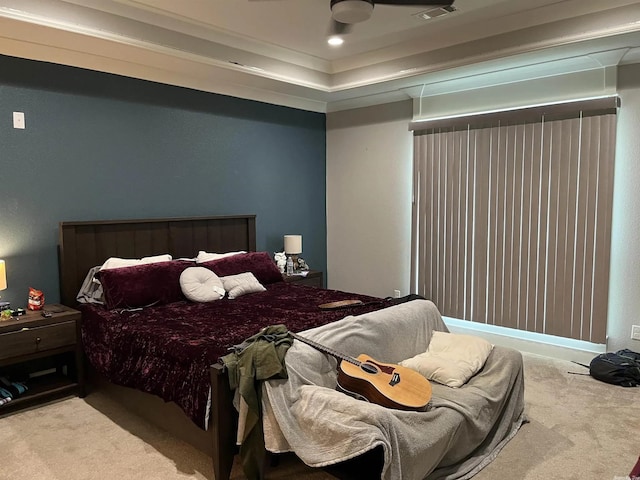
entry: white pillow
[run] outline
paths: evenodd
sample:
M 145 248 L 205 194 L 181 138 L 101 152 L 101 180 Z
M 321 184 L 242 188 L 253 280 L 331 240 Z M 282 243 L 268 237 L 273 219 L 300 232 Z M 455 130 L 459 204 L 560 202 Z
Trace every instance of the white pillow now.
M 428 379 L 452 387 L 460 387 L 465 383 L 482 368 L 493 347 L 491 343 L 481 338 L 473 336 L 434 331 L 427 351 L 402 361 L 400 365 L 416 370 Z
M 129 259 L 114 257 L 112 257 L 106 260 L 101 267 L 101 269 L 108 269 L 132 266 L 140 265 L 144 264 L 157 263 L 172 260 L 172 256 L 168 254 L 161 255 L 144 257 L 140 259 Z
M 182 291 L 186 298 L 194 302 L 205 303 L 215 301 L 224 297 L 225 291 L 221 279 L 212 271 L 203 267 L 188 267 L 180 274 L 180 284 Z
M 246 253 L 246 251 L 239 251 L 223 253 L 214 253 L 203 251 L 199 251 L 199 252 L 196 258 L 196 263 L 203 263 L 205 262 L 239 254 Z
M 222 282 L 225 289 L 228 293 L 228 299 L 234 299 L 246 294 L 265 291 L 266 289 L 251 272 L 247 272 L 239 274 L 221 277 Z

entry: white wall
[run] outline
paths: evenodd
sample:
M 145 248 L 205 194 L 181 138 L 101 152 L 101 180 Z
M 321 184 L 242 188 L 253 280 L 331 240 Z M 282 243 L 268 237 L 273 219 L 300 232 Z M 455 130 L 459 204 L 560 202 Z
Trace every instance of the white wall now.
M 327 288 L 361 293 L 382 297 L 393 296 L 394 290 L 399 289 L 402 295 L 409 294 L 412 175 L 412 134 L 408 130 L 408 121 L 411 117 L 412 101 L 328 114 L 327 121 Z
M 608 350 L 614 351 L 623 348 L 629 348 L 640 353 L 640 341 L 630 339 L 632 324 L 640 325 L 640 65 L 621 66 L 618 73 L 618 87 L 621 103 L 618 119 L 612 225 L 611 262 L 608 319 Z
M 399 287 L 403 295 L 409 294 L 412 154 L 412 139 L 407 129 L 412 110 L 402 103 L 327 115 L 327 201 L 328 287 L 380 296 L 389 296 Z M 613 351 L 626 347 L 640 352 L 640 341 L 630 340 L 631 326 L 640 322 L 640 65 L 632 65 L 619 68 L 618 83 L 622 106 L 619 113 L 614 195 L 614 204 L 607 351 Z M 586 350 L 586 356 L 578 357 L 583 360 L 598 350 Z M 551 354 L 547 344 L 543 354 Z M 557 355 L 568 359 L 566 353 Z

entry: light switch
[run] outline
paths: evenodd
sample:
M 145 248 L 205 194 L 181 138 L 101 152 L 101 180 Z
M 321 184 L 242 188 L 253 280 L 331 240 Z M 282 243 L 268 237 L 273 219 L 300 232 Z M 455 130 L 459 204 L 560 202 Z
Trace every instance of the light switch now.
M 13 127 L 16 129 L 25 129 L 25 117 L 24 112 L 13 112 Z

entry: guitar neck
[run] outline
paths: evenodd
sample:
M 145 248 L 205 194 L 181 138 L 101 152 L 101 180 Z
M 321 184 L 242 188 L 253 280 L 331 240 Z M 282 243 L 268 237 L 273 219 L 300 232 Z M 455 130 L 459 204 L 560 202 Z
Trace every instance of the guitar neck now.
M 347 355 L 325 346 L 318 343 L 314 341 L 298 335 L 292 332 L 288 332 L 292 337 L 324 353 L 326 353 L 336 358 L 336 359 L 345 361 L 355 365 L 360 366 L 362 362 L 353 357 Z

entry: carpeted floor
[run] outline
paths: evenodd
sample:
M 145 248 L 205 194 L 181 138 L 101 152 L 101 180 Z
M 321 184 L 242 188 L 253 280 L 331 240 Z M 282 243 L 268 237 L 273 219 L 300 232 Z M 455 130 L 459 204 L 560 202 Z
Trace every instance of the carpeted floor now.
M 602 383 L 588 376 L 571 374 L 567 372 L 586 373 L 587 369 L 570 362 L 525 354 L 525 411 L 529 421 L 502 451 L 495 461 L 474 477 L 474 480 L 514 479 L 529 480 L 621 480 L 629 474 L 640 453 L 640 388 L 623 388 Z
M 526 411 L 529 421 L 505 447 L 495 460 L 476 476 L 473 480 L 551 480 L 622 480 L 627 476 L 640 454 L 640 388 L 628 389 L 607 385 L 582 375 L 574 375 L 567 372 L 585 373 L 585 368 L 569 362 L 525 354 Z M 96 480 L 107 479 L 142 480 L 213 479 L 210 460 L 206 455 L 128 412 L 104 394 L 96 392 L 83 399 L 71 398 L 0 418 L 0 436 L 3 445 L 0 451 L 0 480 Z M 268 479 L 334 479 L 328 473 L 308 468 L 293 457 L 284 457 L 277 467 L 269 470 Z M 232 475 L 234 479 L 244 479 L 240 467 L 236 463 Z

